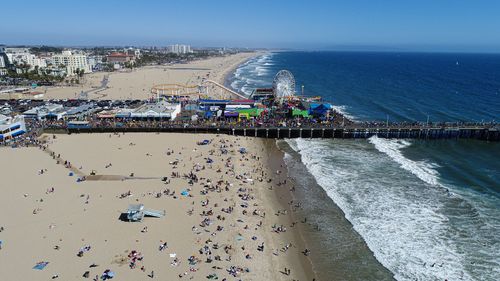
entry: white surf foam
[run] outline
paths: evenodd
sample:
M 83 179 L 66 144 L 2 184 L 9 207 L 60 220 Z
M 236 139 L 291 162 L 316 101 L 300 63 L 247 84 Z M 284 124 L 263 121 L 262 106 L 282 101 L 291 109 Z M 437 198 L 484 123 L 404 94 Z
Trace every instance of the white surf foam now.
M 249 96 L 252 92 L 254 88 L 262 86 L 266 84 L 265 78 L 259 78 L 264 77 L 269 74 L 269 68 L 265 65 L 272 65 L 272 61 L 273 53 L 267 53 L 263 55 L 249 60 L 245 63 L 241 65 L 235 70 L 234 79 L 231 84 L 232 88 L 241 92 Z
M 439 185 L 439 173 L 434 169 L 438 166 L 435 164 L 429 163 L 422 161 L 414 161 L 407 158 L 402 154 L 401 149 L 405 148 L 411 145 L 410 141 L 402 140 L 384 139 L 374 136 L 369 139 L 369 142 L 373 144 L 377 150 L 386 154 L 393 160 L 399 164 L 400 164 L 400 167 L 413 174 L 423 181 L 431 185 Z
M 353 121 L 356 121 L 357 119 L 356 117 L 348 113 L 348 109 L 347 106 L 343 105 L 332 105 L 332 108 L 336 111 L 340 113 L 346 117 L 347 118 Z
M 397 280 L 473 280 L 464 267 L 463 254 L 458 252 L 453 240 L 447 238 L 448 226 L 448 218 L 439 212 L 445 199 L 441 189 L 429 188 L 437 182 L 436 173 L 431 171 L 427 163 L 420 163 L 404 158 L 399 149 L 409 146 L 408 142 L 391 142 L 387 144 L 377 140 L 370 140 L 376 143 L 386 156 L 381 156 L 379 152 L 370 150 L 370 145 L 365 142 L 345 143 L 332 145 L 331 141 L 324 141 L 298 139 L 289 141 L 290 146 L 299 152 L 305 165 L 334 202 L 343 210 L 347 219 L 353 224 L 354 228 L 365 240 L 377 259 L 385 266 L 394 273 Z M 401 168 L 411 173 L 401 173 Z M 415 175 L 422 181 L 415 181 Z

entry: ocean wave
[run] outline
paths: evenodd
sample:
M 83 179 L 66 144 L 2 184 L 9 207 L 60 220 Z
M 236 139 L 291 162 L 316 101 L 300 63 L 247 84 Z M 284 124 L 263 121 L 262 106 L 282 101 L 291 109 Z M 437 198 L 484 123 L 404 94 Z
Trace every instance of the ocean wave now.
M 266 79 L 269 73 L 269 69 L 266 65 L 272 64 L 273 53 L 267 53 L 266 54 L 249 60 L 237 68 L 232 76 L 232 80 L 230 83 L 231 87 L 235 90 L 240 91 L 250 96 L 254 88 L 259 87 L 265 86 L 271 82 Z
M 237 89 L 238 87 L 238 81 L 232 81 L 230 85 L 233 90 Z
M 241 93 L 242 91 L 245 95 L 250 96 L 252 94 L 252 90 L 251 90 L 246 86 L 242 86 L 241 89 Z
M 413 174 L 423 181 L 429 184 L 434 186 L 439 185 L 439 173 L 434 169 L 438 167 L 436 164 L 430 163 L 423 161 L 414 161 L 407 158 L 402 154 L 401 149 L 408 147 L 412 144 L 406 140 L 400 140 L 384 139 L 374 136 L 369 139 L 369 142 L 373 144 L 377 150 L 384 153 L 400 165 L 400 167 Z
M 332 105 L 332 108 L 336 111 L 340 113 L 346 117 L 347 118 L 353 121 L 356 121 L 357 119 L 356 117 L 348 113 L 348 111 L 347 106 L 343 105 Z
M 498 244 L 493 238 L 500 227 L 495 203 L 487 202 L 483 195 L 469 193 L 441 181 L 437 165 L 428 161 L 409 159 L 403 152 L 415 142 L 373 138 L 368 141 L 344 141 L 295 139 L 287 141 L 291 148 L 299 153 L 304 164 L 330 198 L 342 209 L 354 228 L 363 238 L 378 260 L 394 274 L 397 280 L 498 280 L 499 270 Z M 272 55 L 264 55 L 251 60 L 237 69 L 239 76 L 236 86 L 248 96 L 254 88 L 268 85 L 273 81 L 268 72 L 275 68 Z M 350 119 L 356 120 L 356 116 L 349 115 L 349 106 L 341 105 L 333 107 Z M 285 153 L 285 160 L 290 160 L 291 156 Z M 262 73 L 265 68 L 268 73 Z
M 339 143 L 332 144 L 329 140 L 311 140 L 297 139 L 288 141 L 291 147 L 299 153 L 304 164 L 327 194 L 344 212 L 347 219 L 352 223 L 354 228 L 363 238 L 378 260 L 395 274 L 396 280 L 473 280 L 465 267 L 464 254 L 458 251 L 455 240 L 449 238 L 449 217 L 441 212 L 449 197 L 440 188 L 430 188 L 438 182 L 436 174 L 428 164 L 407 160 L 399 150 L 411 144 L 407 141 L 383 143 L 384 140 L 372 140 L 383 152 L 372 150 L 367 142 Z M 401 173 L 401 168 L 411 173 Z M 415 175 L 422 181 L 414 181 Z M 381 152 L 387 157 L 380 157 Z

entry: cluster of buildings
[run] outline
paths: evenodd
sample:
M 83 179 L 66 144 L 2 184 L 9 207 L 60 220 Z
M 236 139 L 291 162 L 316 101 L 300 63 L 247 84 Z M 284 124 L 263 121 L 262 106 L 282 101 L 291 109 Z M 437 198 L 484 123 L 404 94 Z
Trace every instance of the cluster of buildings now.
M 43 70 L 47 75 L 58 76 L 70 76 L 79 75 L 83 73 L 88 73 L 102 69 L 102 64 L 107 63 L 122 65 L 127 62 L 133 63 L 136 58 L 140 57 L 141 53 L 140 49 L 132 48 L 127 48 L 122 50 L 110 52 L 108 55 L 97 55 L 92 53 L 92 51 L 78 50 L 64 50 L 61 52 L 44 52 L 35 54 L 31 52 L 29 48 L 8 47 L 0 46 L 0 76 L 6 76 L 9 69 L 14 71 L 20 74 L 29 71 L 38 70 L 40 74 Z
M 47 75 L 58 76 L 70 76 L 77 75 L 76 71 L 86 73 L 92 72 L 93 67 L 96 63 L 95 59 L 86 55 L 83 51 L 72 51 L 66 50 L 59 53 L 48 52 L 36 54 L 31 53 L 29 48 L 22 48 L 0 47 L 0 75 L 6 75 L 8 69 L 12 70 L 20 74 L 29 71 L 37 70 L 40 74 L 43 70 Z
M 139 49 L 129 48 L 122 51 L 120 51 L 112 52 L 106 56 L 106 63 L 113 65 L 113 69 L 120 69 L 127 65 L 134 65 L 136 60 L 137 59 L 141 57 L 141 50 Z
M 70 107 L 66 107 L 61 104 L 48 103 L 43 105 L 34 107 L 22 113 L 23 117 L 28 119 L 47 120 L 57 120 L 64 119 L 68 120 L 81 119 L 86 117 L 94 113 L 99 109 L 96 104 L 91 102 L 92 103 L 86 103 L 76 106 Z
M 48 120 L 63 120 L 67 121 L 78 120 L 85 120 L 90 117 L 94 117 L 98 119 L 117 118 L 128 118 L 137 120 L 144 119 L 152 119 L 175 120 L 178 115 L 181 111 L 181 103 L 172 103 L 162 100 L 155 102 L 148 102 L 126 106 L 128 105 L 112 106 L 101 106 L 95 102 L 86 102 L 77 104 L 72 106 L 56 103 L 47 103 L 33 107 L 25 111 L 21 114 L 25 119 Z
M 45 47 L 38 48 L 18 47 L 9 47 L 0 45 L 0 77 L 8 75 L 9 71 L 13 71 L 18 74 L 31 73 L 36 70 L 39 75 L 44 74 L 56 77 L 69 77 L 97 71 L 110 70 L 116 70 L 134 66 L 137 60 L 145 53 L 165 53 L 181 55 L 191 54 L 195 52 L 191 46 L 184 44 L 175 44 L 162 48 L 144 48 L 140 49 L 131 47 L 121 48 L 68 49 Z M 219 49 L 208 48 L 204 49 L 198 49 L 196 52 L 201 52 L 205 54 L 226 54 L 226 49 Z M 32 49 L 36 49 L 34 53 Z
M 101 119 L 110 119 L 116 118 L 138 120 L 167 120 L 172 121 L 176 119 L 181 112 L 181 108 L 182 108 L 180 103 L 171 103 L 163 100 L 151 103 L 144 103 L 134 108 L 119 108 L 107 110 L 104 110 L 96 114 L 96 118 Z

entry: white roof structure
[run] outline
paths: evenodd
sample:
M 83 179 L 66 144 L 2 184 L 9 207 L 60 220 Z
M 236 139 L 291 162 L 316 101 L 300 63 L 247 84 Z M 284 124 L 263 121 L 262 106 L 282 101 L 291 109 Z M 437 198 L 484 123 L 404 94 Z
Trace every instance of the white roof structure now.
M 9 129 L 20 130 L 25 131 L 24 116 L 20 115 L 18 115 L 14 117 L 10 117 L 3 115 L 0 114 L 0 137 L 2 133 L 2 132 Z
M 180 113 L 181 109 L 181 104 L 173 104 L 163 101 L 152 104 L 144 104 L 140 106 L 131 112 L 131 118 L 167 118 L 174 119 Z
M 0 114 L 0 125 L 5 124 L 8 122 L 10 118 L 4 115 Z
M 46 115 L 63 107 L 63 105 L 57 104 L 46 104 L 46 105 L 35 107 L 23 112 L 24 117 L 33 117 L 42 118 L 46 116 Z

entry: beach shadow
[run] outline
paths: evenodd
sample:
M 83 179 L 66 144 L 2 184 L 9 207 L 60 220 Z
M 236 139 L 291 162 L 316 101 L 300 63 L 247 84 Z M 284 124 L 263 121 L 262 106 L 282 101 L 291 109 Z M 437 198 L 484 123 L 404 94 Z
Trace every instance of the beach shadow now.
M 121 213 L 118 219 L 121 221 L 125 222 L 129 222 L 128 218 L 127 217 L 127 213 Z

